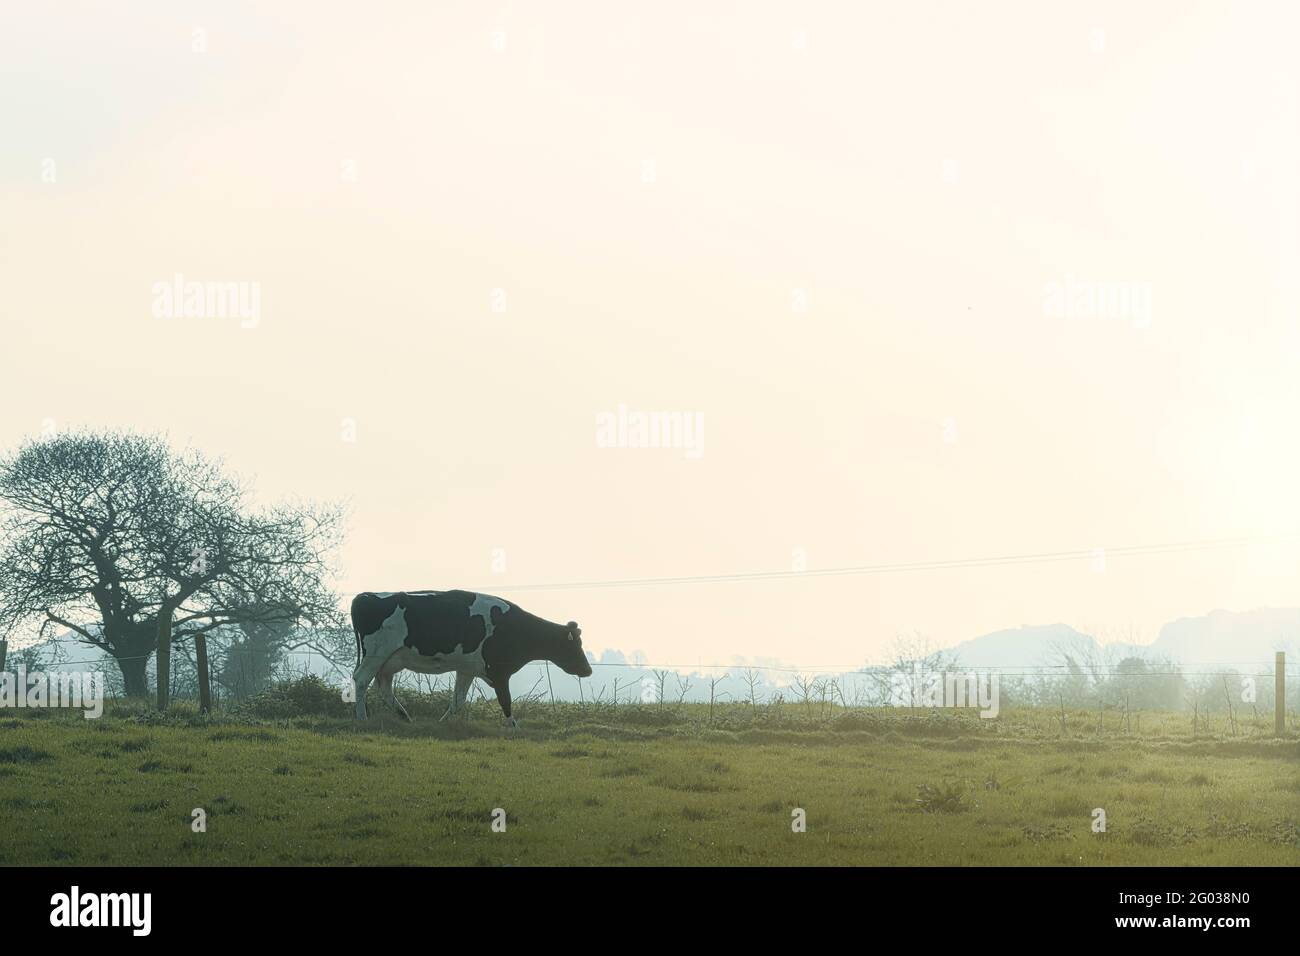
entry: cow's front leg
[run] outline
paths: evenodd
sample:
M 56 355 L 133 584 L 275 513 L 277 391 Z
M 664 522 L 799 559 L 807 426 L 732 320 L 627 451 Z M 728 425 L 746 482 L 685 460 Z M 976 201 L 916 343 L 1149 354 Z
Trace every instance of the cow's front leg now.
M 441 719 L 445 720 L 459 713 L 464 707 L 468 691 L 474 679 L 474 675 L 470 673 L 457 671 L 454 690 L 448 709 Z
M 512 701 L 509 688 L 509 679 L 504 677 L 496 679 L 496 693 L 498 701 L 506 718 L 506 722 L 509 727 L 514 728 L 518 726 L 518 722 L 512 715 Z

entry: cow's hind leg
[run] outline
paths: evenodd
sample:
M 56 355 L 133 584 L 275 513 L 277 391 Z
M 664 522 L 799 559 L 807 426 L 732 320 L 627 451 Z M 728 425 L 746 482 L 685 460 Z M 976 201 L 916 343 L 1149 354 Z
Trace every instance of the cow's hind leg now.
M 384 621 L 378 630 L 363 636 L 358 632 L 363 657 L 353 675 L 353 681 L 356 700 L 356 714 L 359 719 L 366 719 L 365 693 L 369 684 L 389 658 L 401 650 L 408 633 L 405 621 L 405 608 L 399 606 Z
M 365 702 L 366 690 L 380 668 L 381 664 L 376 654 L 372 653 L 362 659 L 352 676 L 354 688 L 356 712 L 356 717 L 363 720 L 367 718 L 367 714 Z
M 396 674 L 404 668 L 397 662 L 394 657 L 390 657 L 379 670 L 377 684 L 383 696 L 408 722 L 412 722 L 412 718 L 395 695 L 392 688 L 393 680 Z

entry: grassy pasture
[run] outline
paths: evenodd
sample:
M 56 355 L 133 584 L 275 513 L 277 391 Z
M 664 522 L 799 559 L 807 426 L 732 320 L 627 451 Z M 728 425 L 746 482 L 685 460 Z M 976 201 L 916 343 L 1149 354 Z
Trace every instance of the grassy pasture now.
M 708 706 L 529 706 L 520 731 L 501 728 L 495 705 L 479 704 L 466 722 L 437 723 L 442 702 L 406 696 L 417 722 L 408 726 L 377 706 L 365 726 L 353 723 L 334 702 L 273 695 L 235 712 L 204 718 L 182 705 L 166 715 L 112 701 L 99 721 L 68 712 L 0 711 L 0 864 L 266 864 L 1045 865 L 1294 865 L 1300 862 L 1300 742 L 1270 740 L 1263 725 L 1242 725 L 1237 736 L 1191 733 L 1190 717 L 1144 713 L 1139 735 L 1097 729 L 1096 713 L 1068 713 L 1064 734 L 1056 715 L 1024 710 L 985 722 L 970 714 L 751 709 L 734 703 L 709 714 Z M 207 832 L 190 830 L 194 807 L 207 811 Z M 1106 810 L 1107 832 L 1092 833 L 1092 810 Z M 806 811 L 807 832 L 791 832 L 793 809 Z M 505 810 L 505 833 L 491 828 L 493 809 Z

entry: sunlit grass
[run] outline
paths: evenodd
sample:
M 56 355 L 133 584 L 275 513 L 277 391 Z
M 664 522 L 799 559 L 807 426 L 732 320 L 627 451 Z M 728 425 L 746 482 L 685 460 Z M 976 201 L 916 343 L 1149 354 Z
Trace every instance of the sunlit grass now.
M 1141 736 L 1089 732 L 1086 714 L 1067 715 L 1067 732 L 1048 714 L 1014 713 L 989 722 L 963 715 L 886 712 L 757 713 L 735 704 L 708 715 L 708 706 L 595 708 L 532 705 L 519 732 L 502 729 L 492 707 L 480 704 L 468 722 L 439 724 L 417 700 L 411 726 L 380 710 L 365 726 L 331 714 L 268 720 L 254 716 L 202 718 L 183 706 L 164 718 L 138 705 L 114 706 L 97 722 L 62 712 L 0 716 L 0 864 L 774 864 L 1295 865 L 1300 856 L 1300 743 L 1270 740 L 1264 727 L 1238 737 L 1193 734 L 1181 715 L 1143 715 Z M 206 810 L 207 833 L 191 832 L 193 809 Z M 807 833 L 790 830 L 795 808 L 806 811 Z M 1093 833 L 1093 810 L 1105 810 L 1106 833 Z M 506 811 L 504 834 L 491 828 L 495 808 Z

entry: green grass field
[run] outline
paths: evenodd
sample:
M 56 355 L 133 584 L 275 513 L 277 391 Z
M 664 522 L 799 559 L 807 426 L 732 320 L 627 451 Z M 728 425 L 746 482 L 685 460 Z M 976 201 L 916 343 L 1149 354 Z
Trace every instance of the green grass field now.
M 275 706 L 206 719 L 182 707 L 165 716 L 113 702 L 99 721 L 64 712 L 0 713 L 0 864 L 355 864 L 1126 865 L 1294 865 L 1300 862 L 1300 742 L 1269 740 L 1264 726 L 1239 727 L 1239 736 L 1193 735 L 1184 716 L 1143 714 L 1141 735 L 1096 730 L 1096 714 L 1069 714 L 1065 735 L 1053 714 L 1014 712 L 990 722 L 966 715 L 858 711 L 804 714 L 792 707 L 756 714 L 736 704 L 709 715 L 707 707 L 531 705 L 518 732 L 502 729 L 494 705 L 479 704 L 465 723 L 436 723 L 437 700 L 420 707 L 407 696 L 417 722 L 407 726 L 376 707 L 366 726 L 333 714 L 274 718 Z M 193 808 L 207 811 L 207 832 L 191 832 Z M 1092 809 L 1105 809 L 1107 832 L 1092 833 Z M 807 832 L 792 833 L 793 809 L 806 810 Z M 491 828 L 495 808 L 505 810 L 505 833 Z

